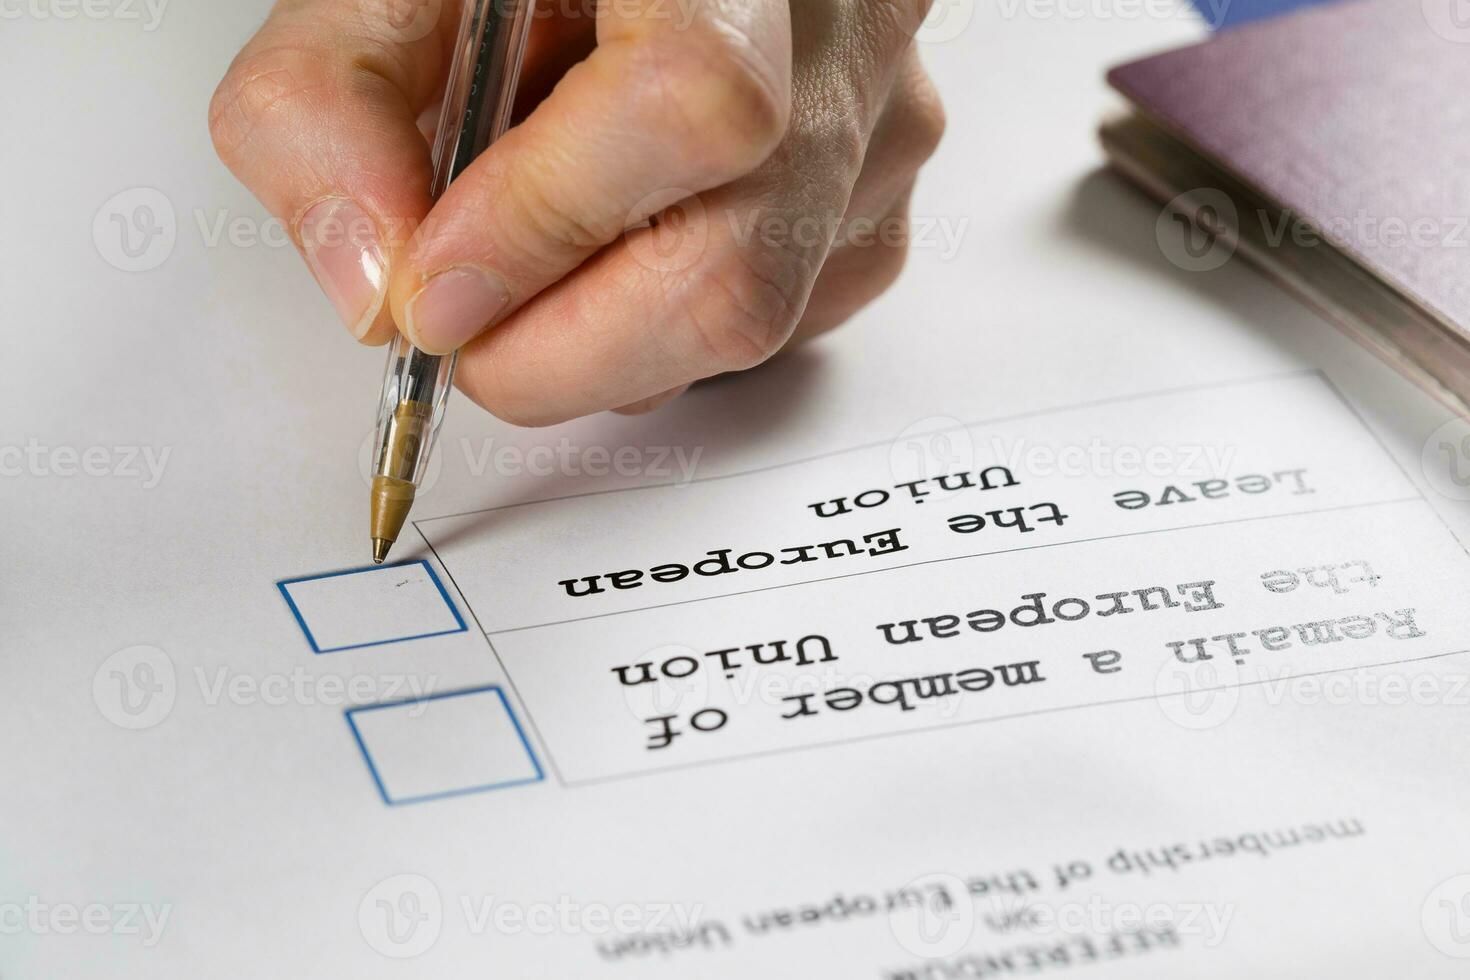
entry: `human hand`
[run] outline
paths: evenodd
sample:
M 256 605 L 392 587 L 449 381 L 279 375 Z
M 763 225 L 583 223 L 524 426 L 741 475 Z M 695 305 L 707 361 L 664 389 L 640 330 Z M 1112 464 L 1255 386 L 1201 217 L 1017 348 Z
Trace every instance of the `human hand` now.
M 464 171 L 437 203 L 431 201 L 429 140 L 459 19 L 458 0 L 279 0 L 264 26 L 235 59 L 210 105 L 210 130 L 222 160 L 289 229 L 316 277 L 355 337 L 368 345 L 386 343 L 398 328 L 429 353 L 461 352 L 456 384 L 471 398 L 508 422 L 542 426 L 604 409 L 649 410 L 706 376 L 753 367 L 787 345 L 836 327 L 890 286 L 905 262 L 909 198 L 917 170 L 938 145 L 944 116 L 912 40 L 931 0 L 558 0 L 539 9 L 522 83 L 523 120 Z

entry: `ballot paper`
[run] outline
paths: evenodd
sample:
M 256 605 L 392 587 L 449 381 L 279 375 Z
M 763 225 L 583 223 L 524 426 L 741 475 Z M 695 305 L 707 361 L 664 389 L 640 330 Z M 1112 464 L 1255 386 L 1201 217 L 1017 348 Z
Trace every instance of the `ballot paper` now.
M 405 538 L 385 567 L 367 562 L 367 455 L 381 352 L 354 349 L 278 228 L 212 159 L 202 124 L 211 84 L 268 7 L 262 2 L 166 8 L 155 29 L 125 17 L 16 18 L 2 67 L 15 125 L 55 151 L 0 158 L 9 226 L 36 231 L 0 268 L 13 366 L 0 390 L 0 645 L 0 978 L 257 978 L 1005 978 L 1461 977 L 1470 965 L 1470 430 L 1236 260 L 1201 272 L 1160 210 L 1102 171 L 1092 129 L 1109 106 L 1103 67 L 1202 36 L 1184 5 L 944 5 L 919 42 L 949 103 L 950 135 L 915 196 L 915 251 L 902 281 L 845 329 L 746 375 L 709 382 L 660 412 L 518 431 L 456 398 Z M 85 125 L 55 109 L 87 92 Z

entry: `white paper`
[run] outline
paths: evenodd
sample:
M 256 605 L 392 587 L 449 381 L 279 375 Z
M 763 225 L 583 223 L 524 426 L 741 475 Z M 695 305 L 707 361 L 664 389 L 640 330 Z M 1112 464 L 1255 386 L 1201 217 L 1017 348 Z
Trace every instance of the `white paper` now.
M 0 677 L 0 975 L 7 979 L 149 977 L 939 978 L 1074 973 L 1081 978 L 1462 977 L 1470 954 L 1470 673 L 1468 430 L 1237 261 L 1199 275 L 1166 260 L 1153 206 L 1098 169 L 1094 125 L 1113 104 L 1100 81 L 1106 66 L 1202 35 L 1183 8 L 976 5 L 963 30 L 924 41 L 952 126 L 915 199 L 923 239 L 900 285 L 842 331 L 743 378 L 718 380 L 648 418 L 597 417 L 547 430 L 512 430 L 457 399 L 395 566 L 367 573 L 365 469 L 381 352 L 353 348 L 292 248 L 212 157 L 203 126 L 211 87 L 267 7 L 168 5 L 161 20 L 26 15 L 5 24 L 9 128 L 47 149 L 0 158 L 11 250 L 0 270 L 13 363 L 0 394 L 4 507 Z M 165 234 L 125 251 L 119 232 L 143 206 Z

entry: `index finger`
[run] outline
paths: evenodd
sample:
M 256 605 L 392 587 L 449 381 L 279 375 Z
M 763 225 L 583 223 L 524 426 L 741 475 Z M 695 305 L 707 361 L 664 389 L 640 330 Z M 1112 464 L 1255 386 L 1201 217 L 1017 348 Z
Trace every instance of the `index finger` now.
M 341 318 L 358 340 L 384 343 L 395 331 L 385 303 L 392 253 L 429 211 L 430 153 L 416 118 L 437 97 L 460 9 L 455 0 L 279 0 L 262 27 L 235 59 L 212 99 L 209 125 L 217 152 L 229 168 L 286 227 Z

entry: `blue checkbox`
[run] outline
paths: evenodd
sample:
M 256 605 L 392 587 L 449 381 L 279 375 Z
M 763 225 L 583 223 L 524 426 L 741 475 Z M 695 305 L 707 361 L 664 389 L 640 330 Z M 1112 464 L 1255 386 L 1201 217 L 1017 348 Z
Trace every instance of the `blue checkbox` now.
M 544 773 L 501 687 L 490 686 L 349 709 L 345 715 L 384 804 L 395 806 L 512 787 L 542 781 Z
M 377 566 L 285 580 L 276 583 L 314 652 L 320 654 L 465 632 L 467 626 L 428 561 L 419 560 L 392 565 Z

